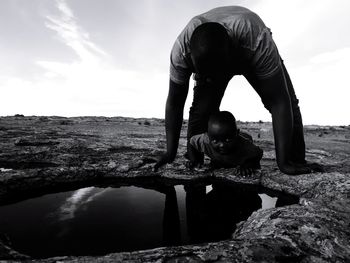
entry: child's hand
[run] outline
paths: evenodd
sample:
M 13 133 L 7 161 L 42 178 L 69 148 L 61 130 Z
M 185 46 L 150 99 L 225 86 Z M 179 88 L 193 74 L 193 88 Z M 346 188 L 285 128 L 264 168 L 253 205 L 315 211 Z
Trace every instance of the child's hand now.
M 251 176 L 254 172 L 255 170 L 252 168 L 241 166 L 238 167 L 238 168 L 240 175 L 244 177 L 249 176 Z
M 210 169 L 213 169 L 211 170 L 222 168 L 222 166 L 221 166 L 216 162 L 212 159 L 211 160 L 209 165 Z
M 203 165 L 204 161 L 204 155 L 193 147 L 191 144 L 188 144 L 187 150 L 188 154 L 189 161 L 186 163 L 186 167 L 190 169 L 195 169 L 193 168 L 199 167 L 199 168 Z
M 202 168 L 202 163 L 198 162 L 187 161 L 186 164 L 185 164 L 188 169 L 192 170 L 196 168 Z

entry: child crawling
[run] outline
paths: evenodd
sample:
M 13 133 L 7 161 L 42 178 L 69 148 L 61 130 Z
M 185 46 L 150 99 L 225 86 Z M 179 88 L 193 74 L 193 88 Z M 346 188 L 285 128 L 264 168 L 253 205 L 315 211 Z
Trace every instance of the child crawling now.
M 211 160 L 211 165 L 215 168 L 230 168 L 234 167 L 238 168 L 242 176 L 251 175 L 254 169 L 260 169 L 260 161 L 264 152 L 259 147 L 253 144 L 252 137 L 248 134 L 240 131 L 237 127 L 235 118 L 229 111 L 220 111 L 210 116 L 208 123 L 208 132 L 196 135 L 190 138 L 188 153 L 190 161 L 190 167 L 197 165 L 201 155 L 204 154 L 208 156 Z

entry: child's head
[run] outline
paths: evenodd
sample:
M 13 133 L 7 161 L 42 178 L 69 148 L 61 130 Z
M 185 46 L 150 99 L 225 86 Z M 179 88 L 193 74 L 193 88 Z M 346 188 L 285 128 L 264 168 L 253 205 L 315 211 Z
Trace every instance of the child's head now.
M 236 143 L 237 139 L 238 131 L 235 118 L 230 112 L 226 111 L 220 111 L 210 116 L 208 123 L 208 134 L 212 147 L 217 151 L 223 154 L 229 153 L 234 147 Z

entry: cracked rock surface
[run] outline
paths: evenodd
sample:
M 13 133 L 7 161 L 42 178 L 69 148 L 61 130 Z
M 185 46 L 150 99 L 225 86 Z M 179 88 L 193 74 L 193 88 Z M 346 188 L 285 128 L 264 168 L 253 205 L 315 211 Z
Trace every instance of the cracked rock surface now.
M 208 262 L 350 262 L 350 126 L 305 126 L 306 152 L 307 160 L 324 164 L 325 172 L 294 176 L 285 175 L 279 172 L 276 165 L 271 123 L 238 123 L 239 128 L 251 134 L 256 144 L 264 150 L 261 170 L 251 177 L 245 178 L 238 176 L 235 169 L 226 169 L 210 170 L 206 168 L 190 172 L 186 170 L 184 157 L 185 147 L 186 121 L 184 123 L 179 146 L 178 157 L 174 163 L 163 168 L 156 172 L 152 171 L 154 159 L 165 149 L 164 119 L 148 119 L 92 117 L 65 118 L 61 117 L 27 117 L 19 116 L 0 117 L 0 203 L 5 204 L 9 200 L 22 199 L 50 192 L 54 189 L 61 189 L 111 180 L 120 180 L 134 183 L 150 181 L 155 178 L 160 178 L 184 181 L 193 181 L 204 178 L 219 178 L 234 182 L 257 185 L 300 196 L 299 204 L 256 211 L 246 221 L 239 223 L 230 240 L 206 244 L 159 248 L 149 250 L 109 254 L 104 256 L 60 257 L 37 260 L 13 250 L 7 241 L 0 237 L 0 260 L 39 262 Z

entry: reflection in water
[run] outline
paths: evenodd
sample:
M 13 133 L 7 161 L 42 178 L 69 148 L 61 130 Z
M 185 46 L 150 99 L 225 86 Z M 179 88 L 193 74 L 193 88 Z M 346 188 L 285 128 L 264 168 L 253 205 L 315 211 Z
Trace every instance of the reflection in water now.
M 257 192 L 242 188 L 234 189 L 224 184 L 212 184 L 212 190 L 206 193 L 206 187 L 195 185 L 186 187 L 186 200 L 187 222 L 188 232 L 190 239 L 190 243 L 197 243 L 209 241 L 215 241 L 229 238 L 233 232 L 237 223 L 248 218 L 252 212 L 261 208 L 262 201 Z
M 260 197 L 262 201 L 262 205 L 261 209 L 267 209 L 273 207 L 277 206 L 276 205 L 276 203 L 278 199 L 277 197 L 271 197 L 266 194 L 259 194 Z
M 163 219 L 163 242 L 164 246 L 168 246 L 177 245 L 181 244 L 181 231 L 179 213 L 177 199 L 176 192 L 174 187 L 169 187 L 165 193 L 166 195 L 165 199 L 165 203 Z
M 71 194 L 56 211 L 52 212 L 48 216 L 51 220 L 49 224 L 51 224 L 53 229 L 55 228 L 57 229 L 56 234 L 57 238 L 63 239 L 64 237 L 68 237 L 72 231 L 72 227 L 73 227 L 71 223 L 75 217 L 77 212 L 83 209 L 87 209 L 87 204 L 94 201 L 97 197 L 102 195 L 111 188 L 88 187 L 86 188 L 78 189 Z
M 0 207 L 0 232 L 8 235 L 15 249 L 35 257 L 46 257 L 64 255 L 99 255 L 113 252 L 139 250 L 163 246 L 167 246 L 215 241 L 230 238 L 237 223 L 247 219 L 252 212 L 261 208 L 264 195 L 243 186 L 236 187 L 222 183 L 215 183 L 211 185 L 197 184 L 182 186 L 172 186 L 160 184 L 143 188 L 132 186 L 116 188 L 109 187 L 105 188 L 93 187 L 79 189 L 75 191 L 51 194 L 10 205 Z M 277 200 L 276 206 L 286 204 L 297 203 L 296 199 L 283 197 Z M 264 202 L 271 207 L 275 205 L 275 200 L 271 198 L 270 202 Z
M 75 212 L 85 204 L 86 204 L 92 201 L 96 195 L 97 195 L 104 192 L 104 190 L 100 190 L 96 193 L 92 193 L 95 189 L 95 187 L 87 187 L 89 188 L 84 188 L 74 191 L 71 196 L 67 198 L 67 199 L 58 210 L 54 212 L 51 216 L 52 217 L 61 221 L 71 219 L 73 219 L 75 215 Z

